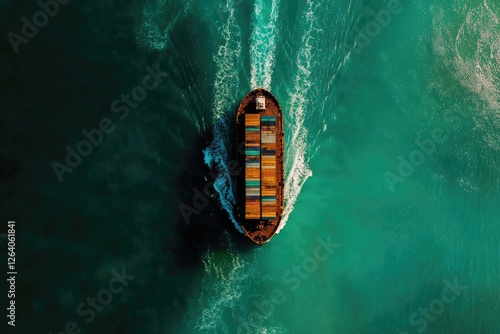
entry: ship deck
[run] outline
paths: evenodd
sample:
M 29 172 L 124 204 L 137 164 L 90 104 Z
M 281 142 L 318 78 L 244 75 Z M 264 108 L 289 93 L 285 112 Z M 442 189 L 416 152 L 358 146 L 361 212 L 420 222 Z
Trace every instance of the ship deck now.
M 237 178 L 237 214 L 240 225 L 251 240 L 258 244 L 262 244 L 268 241 L 276 233 L 282 216 L 284 201 L 283 193 L 284 183 L 284 155 L 283 132 L 283 121 L 281 109 L 277 100 L 271 93 L 263 89 L 256 89 L 248 94 L 241 103 L 237 113 L 237 144 L 245 150 L 238 154 L 240 165 L 245 167 Z M 257 95 L 265 97 L 265 110 L 257 110 L 256 99 Z

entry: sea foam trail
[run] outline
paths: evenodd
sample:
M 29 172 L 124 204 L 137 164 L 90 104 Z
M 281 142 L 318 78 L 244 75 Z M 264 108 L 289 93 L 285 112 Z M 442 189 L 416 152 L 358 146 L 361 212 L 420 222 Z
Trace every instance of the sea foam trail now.
M 147 49 L 159 51 L 164 50 L 168 44 L 170 30 L 175 26 L 179 19 L 186 15 L 191 5 L 192 0 L 188 0 L 177 14 L 171 19 L 165 18 L 166 8 L 168 5 L 168 0 L 149 0 L 146 4 L 143 11 L 144 21 L 140 24 L 136 30 L 136 37 L 138 44 Z M 164 26 L 166 19 L 169 23 L 165 28 Z
M 193 299 L 189 306 L 190 313 L 188 315 L 189 319 L 186 325 L 194 325 L 196 332 L 205 333 L 230 333 L 223 320 L 226 309 L 235 309 L 252 275 L 253 269 L 250 264 L 243 259 L 231 242 L 229 234 L 227 232 L 222 235 L 221 243 L 225 251 L 215 252 L 209 250 L 202 257 L 205 274 L 202 280 L 202 286 L 200 291 L 195 294 L 196 299 Z
M 221 236 L 220 245 L 221 251 L 213 251 L 209 249 L 202 257 L 204 272 L 200 289 L 194 293 L 188 305 L 188 311 L 184 323 L 187 329 L 194 328 L 196 333 L 220 333 L 229 334 L 236 333 L 277 334 L 283 334 L 287 332 L 283 325 L 269 320 L 262 324 L 254 324 L 248 323 L 255 312 L 253 304 L 250 308 L 240 299 L 249 293 L 248 287 L 252 286 L 259 275 L 253 264 L 245 260 L 235 247 L 228 232 L 224 232 Z M 230 312 L 232 320 L 225 320 Z M 242 328 L 235 331 L 233 327 Z
M 463 152 L 456 157 L 458 166 L 467 166 L 461 174 L 460 179 L 456 181 L 464 191 L 472 193 L 488 193 L 497 191 L 499 184 L 496 176 L 497 168 L 490 169 L 486 165 L 482 166 L 480 171 L 476 162 L 479 156 L 481 161 L 495 161 L 500 147 L 500 30 L 498 29 L 500 22 L 498 15 L 486 0 L 481 4 L 469 8 L 465 0 L 456 6 L 468 8 L 460 23 L 444 19 L 454 10 L 450 8 L 436 8 L 432 9 L 433 19 L 433 48 L 437 56 L 435 65 L 441 72 L 450 73 L 455 82 L 459 83 L 462 89 L 459 90 L 460 96 L 458 100 L 462 107 L 465 123 L 471 124 L 469 137 L 474 138 L 474 150 L 464 145 Z M 450 96 L 442 87 L 447 87 L 436 80 L 442 96 Z
M 287 138 L 287 145 L 285 149 L 285 171 L 286 175 L 285 188 L 285 206 L 282 220 L 279 227 L 278 232 L 285 226 L 290 214 L 293 210 L 297 198 L 305 182 L 313 174 L 306 161 L 307 146 L 307 130 L 304 125 L 308 103 L 308 94 L 310 93 L 312 85 L 311 70 L 313 51 L 313 34 L 318 31 L 317 25 L 316 11 L 319 5 L 314 5 L 312 1 L 307 0 L 306 10 L 302 19 L 306 31 L 302 38 L 301 44 L 302 46 L 298 54 L 297 61 L 297 73 L 294 80 L 294 87 L 290 96 L 288 124 L 284 124 L 291 133 L 291 137 Z
M 238 69 L 242 67 L 241 58 L 241 31 L 236 21 L 235 10 L 232 0 L 226 0 L 225 6 L 222 10 L 227 17 L 219 32 L 224 42 L 220 45 L 214 58 L 216 69 L 213 92 L 214 99 L 212 107 L 213 133 L 213 138 L 208 148 L 204 149 L 205 163 L 218 173 L 213 185 L 219 196 L 220 205 L 225 209 L 236 228 L 243 233 L 234 216 L 233 208 L 236 202 L 234 187 L 228 166 L 229 155 L 228 150 L 232 147 L 229 136 L 231 128 L 234 127 L 234 115 L 227 115 L 227 111 L 234 105 L 240 80 Z M 251 268 L 242 258 L 231 242 L 230 235 L 226 232 L 222 237 L 222 244 L 225 251 L 218 253 L 209 251 L 202 256 L 205 271 L 199 296 L 193 303 L 198 304 L 189 306 L 191 324 L 194 320 L 196 332 L 205 333 L 231 333 L 223 318 L 228 308 L 233 310 L 237 307 L 250 278 Z
M 239 232 L 244 233 L 235 218 L 233 209 L 236 202 L 235 196 L 234 185 L 227 165 L 229 158 L 228 149 L 231 145 L 229 138 L 230 128 L 234 126 L 234 121 L 226 113 L 232 106 L 235 102 L 235 98 L 239 84 L 239 72 L 237 69 L 241 67 L 241 33 L 240 28 L 237 24 L 235 16 L 235 9 L 231 0 L 227 0 L 223 9 L 228 18 L 220 30 L 224 43 L 219 47 L 214 59 L 217 68 L 214 85 L 213 120 L 213 139 L 208 148 L 204 150 L 205 162 L 212 170 L 216 170 L 218 175 L 214 183 L 214 187 L 218 193 L 221 206 L 227 211 L 230 218 Z
M 270 89 L 271 86 L 272 74 L 274 67 L 276 46 L 278 33 L 277 32 L 277 24 L 280 0 L 272 0 L 270 8 L 266 0 L 256 0 L 254 12 L 252 16 L 252 31 L 250 39 L 251 76 L 251 85 L 252 89 L 259 87 Z

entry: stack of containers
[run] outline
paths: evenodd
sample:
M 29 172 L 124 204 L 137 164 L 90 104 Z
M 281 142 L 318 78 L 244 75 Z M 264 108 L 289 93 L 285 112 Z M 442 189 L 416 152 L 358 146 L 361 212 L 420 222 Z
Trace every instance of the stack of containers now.
M 245 219 L 260 219 L 261 204 L 260 195 L 261 176 L 260 165 L 260 156 L 261 152 L 260 143 L 260 114 L 245 114 L 245 197 Z
M 277 210 L 276 199 L 277 190 L 276 169 L 277 164 L 276 155 L 276 120 L 275 116 L 261 116 L 261 166 L 262 180 L 261 184 L 262 218 L 268 220 L 275 219 Z

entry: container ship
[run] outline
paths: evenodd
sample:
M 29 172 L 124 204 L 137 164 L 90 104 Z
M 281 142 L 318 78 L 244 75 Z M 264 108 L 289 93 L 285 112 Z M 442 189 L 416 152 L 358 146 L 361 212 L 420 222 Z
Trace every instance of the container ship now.
M 278 100 L 268 91 L 262 88 L 257 88 L 245 96 L 238 109 L 236 119 L 237 131 L 238 162 L 240 166 L 244 166 L 237 177 L 237 212 L 238 222 L 247 237 L 257 244 L 261 245 L 269 241 L 277 232 L 282 216 L 284 204 L 284 132 L 282 112 Z

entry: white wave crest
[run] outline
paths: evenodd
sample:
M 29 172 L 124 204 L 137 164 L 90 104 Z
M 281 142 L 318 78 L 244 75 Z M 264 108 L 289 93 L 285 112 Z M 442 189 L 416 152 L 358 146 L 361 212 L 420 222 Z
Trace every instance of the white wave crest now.
M 271 86 L 272 74 L 274 67 L 276 46 L 278 33 L 276 24 L 278 19 L 280 0 L 273 0 L 270 9 L 266 7 L 266 1 L 262 0 L 256 0 L 254 12 L 252 16 L 252 31 L 250 39 L 251 76 L 251 85 L 252 89 L 259 87 L 270 89 Z
M 229 117 L 226 113 L 232 106 L 235 102 L 239 81 L 239 71 L 234 69 L 239 68 L 241 63 L 241 31 L 236 21 L 234 4 L 231 0 L 227 0 L 223 10 L 227 15 L 227 20 L 221 29 L 220 33 L 225 42 L 219 47 L 214 59 L 217 68 L 214 85 L 213 120 L 213 139 L 208 148 L 204 150 L 205 158 L 205 162 L 212 169 L 217 171 L 218 175 L 214 183 L 214 187 L 218 193 L 221 206 L 227 211 L 230 218 L 239 232 L 244 233 L 235 218 L 233 208 L 236 202 L 234 187 L 229 169 L 227 165 L 229 158 L 228 147 L 231 147 L 229 138 L 230 128 L 234 126 L 234 122 L 230 121 Z
M 291 130 L 291 138 L 287 140 L 287 145 L 285 149 L 285 171 L 287 175 L 285 185 L 285 206 L 282 220 L 278 229 L 278 233 L 285 226 L 291 212 L 293 211 L 294 205 L 305 182 L 313 174 L 306 161 L 306 155 L 308 146 L 307 141 L 307 130 L 304 125 L 308 103 L 308 95 L 312 87 L 311 68 L 314 47 L 313 46 L 313 34 L 320 30 L 316 27 L 317 21 L 315 13 L 319 5 L 314 5 L 312 1 L 308 0 L 306 10 L 303 19 L 305 25 L 306 31 L 302 38 L 302 47 L 298 53 L 297 64 L 298 71 L 295 78 L 293 91 L 290 95 L 290 101 L 288 109 L 290 110 L 290 123 L 285 125 Z
M 235 9 L 233 5 L 233 1 L 227 0 L 224 10 L 228 16 L 227 22 L 225 23 L 220 32 L 221 36 L 225 40 L 224 44 L 220 45 L 214 59 L 217 69 L 214 86 L 214 92 L 213 119 L 218 120 L 231 106 L 235 99 L 239 83 L 239 78 L 237 69 L 241 63 L 241 30 L 236 21 L 235 14 Z

